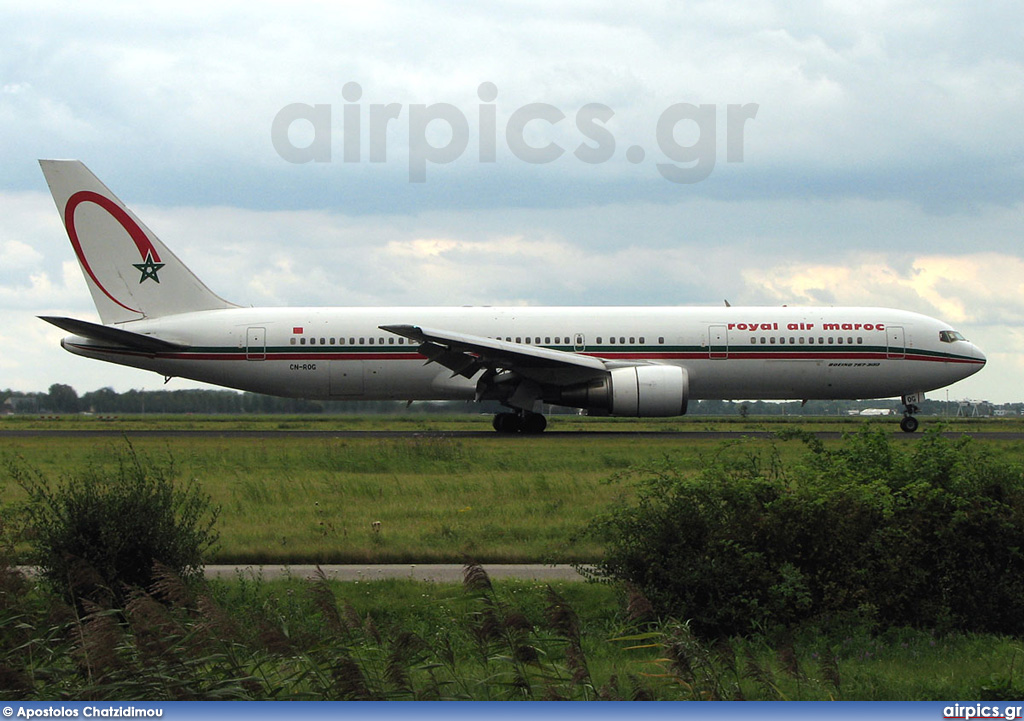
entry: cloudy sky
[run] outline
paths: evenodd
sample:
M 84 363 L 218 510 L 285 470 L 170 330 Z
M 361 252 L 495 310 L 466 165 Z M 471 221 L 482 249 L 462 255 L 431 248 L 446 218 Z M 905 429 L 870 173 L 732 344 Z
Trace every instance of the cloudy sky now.
M 80 158 L 213 289 L 233 301 L 251 305 L 688 304 L 890 305 L 941 317 L 980 345 L 990 358 L 985 371 L 951 388 L 948 397 L 1024 401 L 1024 11 L 1012 2 L 750 2 L 512 3 L 178 3 L 169 4 L 0 2 L 0 387 L 37 391 L 62 381 L 80 390 L 164 387 L 161 377 L 71 356 L 57 346 L 62 332 L 34 318 L 46 314 L 98 318 L 36 161 L 46 157 Z M 288 148 L 317 158 L 298 164 Z M 288 123 L 288 107 L 309 107 Z

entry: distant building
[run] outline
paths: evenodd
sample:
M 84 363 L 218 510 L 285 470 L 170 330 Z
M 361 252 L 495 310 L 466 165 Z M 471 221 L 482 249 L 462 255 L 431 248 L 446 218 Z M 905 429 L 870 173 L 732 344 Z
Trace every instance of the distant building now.
M 34 396 L 30 396 L 15 394 L 9 397 L 3 402 L 2 411 L 3 415 L 11 415 L 17 413 L 38 412 L 39 408 L 38 398 Z
M 993 407 L 989 402 L 981 400 L 974 400 L 966 399 L 958 402 L 957 417 L 985 417 L 993 415 Z

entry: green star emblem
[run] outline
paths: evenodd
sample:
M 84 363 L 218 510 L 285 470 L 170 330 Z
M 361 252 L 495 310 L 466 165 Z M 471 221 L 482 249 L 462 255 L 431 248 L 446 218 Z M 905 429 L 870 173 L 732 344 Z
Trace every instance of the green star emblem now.
M 157 263 L 153 261 L 152 251 L 147 251 L 145 262 L 138 264 L 133 264 L 133 266 L 141 271 L 140 284 L 150 278 L 158 283 L 160 282 L 157 273 L 160 269 L 164 267 L 165 263 Z

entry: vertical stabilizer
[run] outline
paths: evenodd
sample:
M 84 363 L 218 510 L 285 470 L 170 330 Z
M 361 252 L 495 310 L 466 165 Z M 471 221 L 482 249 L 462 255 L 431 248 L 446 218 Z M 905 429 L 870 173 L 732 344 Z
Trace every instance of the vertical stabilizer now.
M 196 311 L 236 307 L 209 290 L 84 164 L 75 160 L 40 160 L 40 164 L 82 270 L 102 322 L 108 324 Z

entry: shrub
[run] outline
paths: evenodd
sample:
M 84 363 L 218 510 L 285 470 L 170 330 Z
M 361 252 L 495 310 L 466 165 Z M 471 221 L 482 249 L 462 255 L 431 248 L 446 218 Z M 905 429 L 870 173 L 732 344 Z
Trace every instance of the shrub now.
M 114 471 L 94 463 L 69 474 L 54 486 L 38 472 L 16 464 L 11 467 L 12 475 L 26 491 L 25 520 L 28 539 L 32 548 L 32 559 L 42 574 L 67 600 L 89 599 L 93 604 L 123 606 L 130 588 L 147 588 L 152 584 L 154 564 L 159 563 L 188 580 L 201 573 L 204 556 L 217 543 L 218 535 L 214 529 L 219 509 L 212 507 L 210 498 L 201 492 L 195 479 L 183 484 L 175 484 L 173 461 L 157 462 L 139 457 L 129 443 L 127 450 L 118 454 Z
M 894 443 L 890 432 L 867 426 L 830 451 L 812 436 L 796 433 L 808 446 L 798 463 L 783 464 L 775 448 L 712 462 L 696 476 L 686 477 L 669 467 L 646 472 L 634 504 L 617 508 L 594 521 L 587 530 L 606 544 L 606 556 L 593 573 L 599 578 L 629 582 L 645 594 L 662 614 L 690 619 L 695 630 L 706 635 L 745 633 L 759 627 L 854 617 L 884 626 L 905 625 L 1018 634 L 1024 631 L 1024 484 L 1020 468 L 982 452 L 969 439 L 947 440 L 935 429 L 913 443 Z

